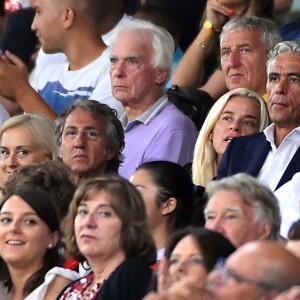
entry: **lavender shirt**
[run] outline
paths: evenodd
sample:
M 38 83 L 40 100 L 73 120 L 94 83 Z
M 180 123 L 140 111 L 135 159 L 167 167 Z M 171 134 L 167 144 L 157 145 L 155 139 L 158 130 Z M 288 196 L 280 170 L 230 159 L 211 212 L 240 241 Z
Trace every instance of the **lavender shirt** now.
M 179 164 L 184 165 L 192 161 L 193 152 L 198 133 L 194 123 L 171 103 L 168 101 L 167 96 L 163 96 L 145 112 L 135 120 L 128 122 L 125 114 L 121 119 L 125 132 L 125 147 L 123 151 L 124 161 L 119 170 L 119 174 L 125 178 L 129 179 L 139 165 L 145 162 L 161 160 L 171 161 Z

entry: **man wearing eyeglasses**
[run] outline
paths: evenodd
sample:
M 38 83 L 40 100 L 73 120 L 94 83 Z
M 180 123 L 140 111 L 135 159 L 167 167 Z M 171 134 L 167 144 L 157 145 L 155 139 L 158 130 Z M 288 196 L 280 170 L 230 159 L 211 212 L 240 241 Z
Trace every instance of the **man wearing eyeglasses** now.
M 106 174 L 117 174 L 119 165 L 122 161 L 122 156 L 121 152 L 124 146 L 124 134 L 122 126 L 116 115 L 117 113 L 107 105 L 98 103 L 100 102 L 93 100 L 86 101 L 84 100 L 77 100 L 58 118 L 56 128 L 56 141 L 60 150 L 60 156 L 64 164 L 70 168 L 71 172 L 71 177 L 76 185 L 80 180 Z
M 172 290 L 158 294 L 152 294 L 146 297 L 144 300 L 216 300 L 274 300 L 283 292 L 288 290 L 294 286 L 300 284 L 300 261 L 291 253 L 279 244 L 271 241 L 254 241 L 246 244 L 236 250 L 227 260 L 224 266 L 218 266 L 208 277 L 207 289 L 201 288 L 197 283 L 187 278 L 176 286 L 172 286 Z
M 208 280 L 212 290 L 211 299 L 230 300 L 274 299 L 279 293 L 287 290 L 293 286 L 300 284 L 300 262 L 295 256 L 278 244 L 268 241 L 257 241 L 246 244 L 240 248 L 228 258 L 224 266 L 217 268 L 214 272 L 209 275 Z

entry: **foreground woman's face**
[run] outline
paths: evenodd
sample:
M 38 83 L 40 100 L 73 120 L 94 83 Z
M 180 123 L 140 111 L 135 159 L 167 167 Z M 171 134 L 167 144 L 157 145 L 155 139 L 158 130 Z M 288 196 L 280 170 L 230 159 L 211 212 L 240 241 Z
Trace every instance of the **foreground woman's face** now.
M 76 242 L 81 253 L 91 262 L 92 259 L 102 259 L 111 260 L 116 256 L 123 252 L 120 245 L 120 241 L 122 224 L 121 220 L 114 211 L 110 203 L 110 196 L 104 191 L 100 191 L 88 199 L 83 201 L 79 204 L 74 222 Z

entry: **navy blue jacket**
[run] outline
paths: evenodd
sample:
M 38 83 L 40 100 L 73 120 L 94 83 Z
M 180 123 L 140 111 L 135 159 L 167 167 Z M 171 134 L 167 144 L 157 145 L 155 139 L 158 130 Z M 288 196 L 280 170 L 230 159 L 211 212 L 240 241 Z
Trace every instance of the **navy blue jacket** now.
M 255 134 L 236 138 L 231 141 L 227 147 L 220 162 L 218 173 L 216 179 L 220 179 L 237 173 L 246 173 L 255 177 L 257 177 L 262 167 L 271 148 L 271 144 L 267 141 L 263 132 Z M 275 190 L 287 182 L 290 181 L 295 173 L 300 172 L 300 149 L 299 147 L 284 173 L 276 187 Z

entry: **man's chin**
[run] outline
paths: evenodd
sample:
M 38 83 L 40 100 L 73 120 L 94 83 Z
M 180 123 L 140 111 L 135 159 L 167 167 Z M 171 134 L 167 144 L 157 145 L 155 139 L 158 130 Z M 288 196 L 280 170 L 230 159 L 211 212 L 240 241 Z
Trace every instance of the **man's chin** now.
M 231 82 L 228 84 L 227 85 L 227 86 L 229 90 L 233 90 L 237 88 L 247 88 L 246 84 L 242 82 L 238 81 L 234 81 L 236 82 Z
M 82 176 L 85 175 L 85 174 L 90 172 L 90 168 L 86 166 L 76 165 L 78 166 L 72 166 L 71 169 L 72 173 L 74 173 L 74 174 Z
M 56 54 L 61 52 L 61 51 L 56 49 L 52 49 L 46 46 L 41 45 L 43 46 L 41 47 L 44 53 L 47 54 Z

